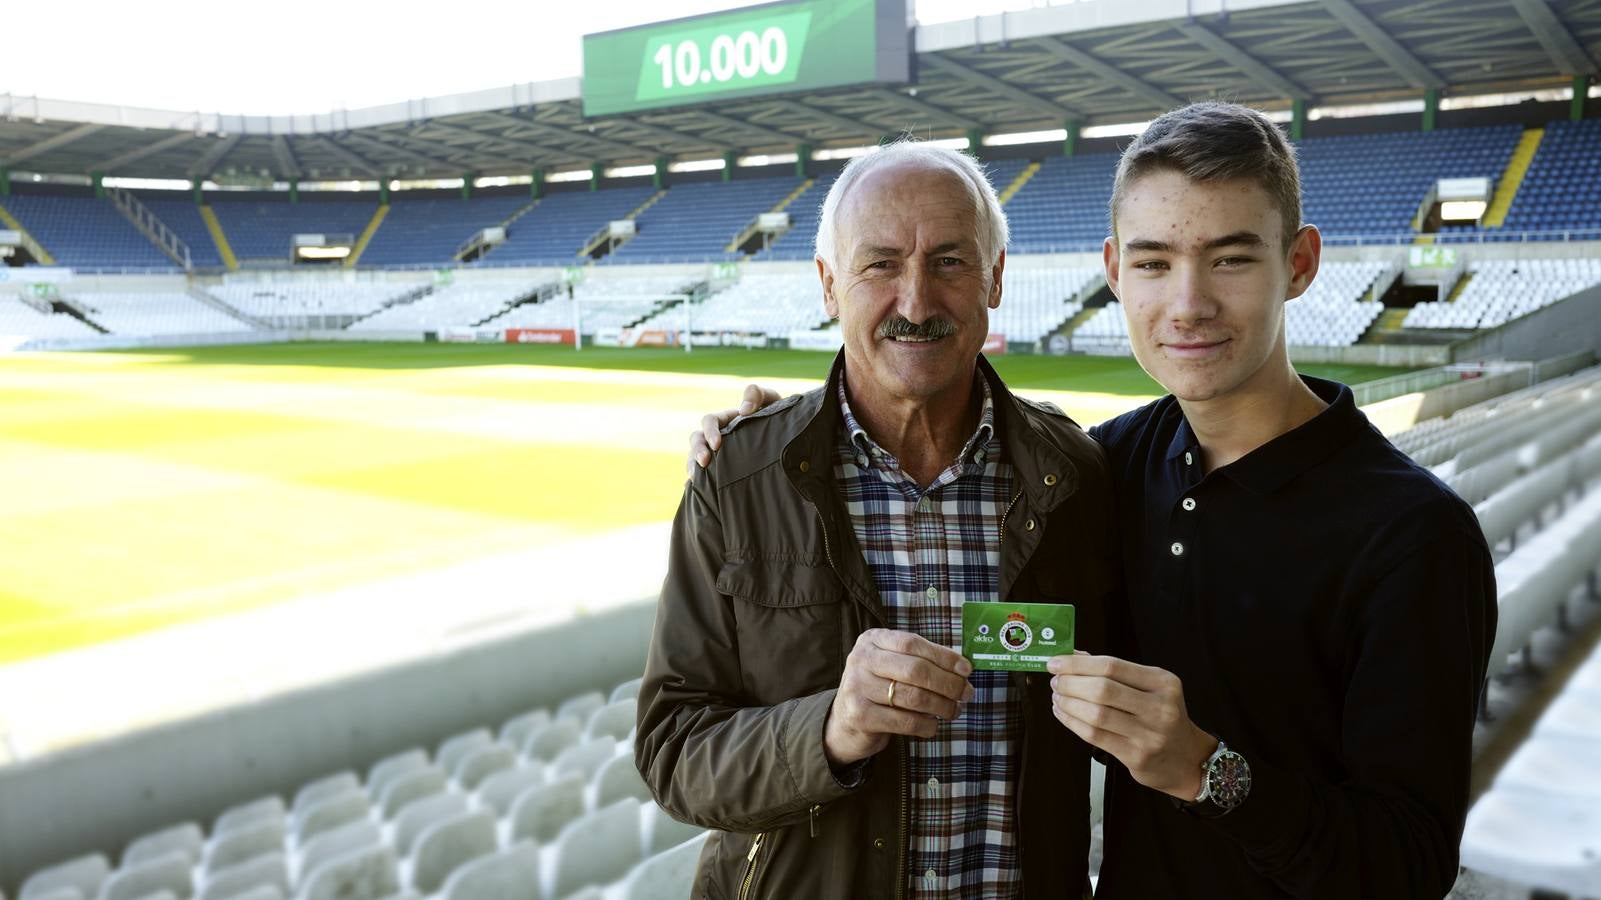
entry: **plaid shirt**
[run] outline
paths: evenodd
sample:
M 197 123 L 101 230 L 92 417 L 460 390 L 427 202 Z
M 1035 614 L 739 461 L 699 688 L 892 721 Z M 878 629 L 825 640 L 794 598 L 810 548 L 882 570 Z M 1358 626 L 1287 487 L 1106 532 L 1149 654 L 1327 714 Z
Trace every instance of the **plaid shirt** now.
M 925 491 L 901 469 L 898 461 L 868 436 L 853 417 L 842 380 L 838 397 L 845 421 L 834 470 L 855 532 L 894 629 L 916 633 L 934 643 L 960 650 L 961 611 L 964 600 L 998 601 L 1000 525 L 1012 497 L 1014 476 L 994 429 L 992 396 L 986 380 L 977 376 L 983 395 L 980 424 L 958 457 Z M 935 739 L 909 739 L 910 837 L 907 878 L 911 895 L 930 898 L 1015 897 L 1021 893 L 1014 796 L 1022 725 L 1019 699 L 1010 691 L 1006 672 L 975 672 L 970 679 L 976 693 L 959 719 L 942 724 Z

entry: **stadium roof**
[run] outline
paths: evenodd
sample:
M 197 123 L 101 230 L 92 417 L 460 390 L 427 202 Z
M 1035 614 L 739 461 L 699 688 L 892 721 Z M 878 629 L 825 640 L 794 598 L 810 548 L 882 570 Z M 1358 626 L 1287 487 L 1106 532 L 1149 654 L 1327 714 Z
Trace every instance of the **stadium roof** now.
M 903 86 L 875 85 L 590 119 L 582 115 L 578 77 L 315 115 L 243 116 L 147 109 L 0 95 L 0 169 L 158 178 L 204 178 L 229 171 L 279 179 L 447 178 L 464 175 L 527 175 L 534 167 L 557 169 L 713 157 L 726 153 L 787 152 L 804 142 L 818 148 L 866 144 L 903 131 L 943 138 L 976 129 L 988 134 L 1139 121 L 1187 100 L 1223 96 L 1269 109 L 1284 109 L 1297 99 L 1313 106 L 1377 103 L 1418 98 L 1429 88 L 1448 96 L 1566 88 L 1575 76 L 1595 76 L 1601 52 L 1601 0 L 1112 0 L 1050 7 L 916 28 L 914 82 Z

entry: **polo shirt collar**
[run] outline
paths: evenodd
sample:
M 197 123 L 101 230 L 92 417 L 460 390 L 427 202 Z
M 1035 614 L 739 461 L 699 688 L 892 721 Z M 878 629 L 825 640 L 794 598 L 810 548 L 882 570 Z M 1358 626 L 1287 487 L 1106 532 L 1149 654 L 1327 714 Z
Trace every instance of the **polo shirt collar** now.
M 1320 463 L 1333 452 L 1370 427 L 1364 414 L 1355 406 L 1353 392 L 1343 384 L 1300 374 L 1303 383 L 1329 405 L 1310 420 L 1262 445 L 1238 460 L 1215 471 L 1245 488 L 1259 494 L 1271 493 Z M 1199 455 L 1201 450 L 1190 424 L 1182 415 L 1168 448 L 1167 457 L 1169 461 L 1182 458 L 1187 451 Z

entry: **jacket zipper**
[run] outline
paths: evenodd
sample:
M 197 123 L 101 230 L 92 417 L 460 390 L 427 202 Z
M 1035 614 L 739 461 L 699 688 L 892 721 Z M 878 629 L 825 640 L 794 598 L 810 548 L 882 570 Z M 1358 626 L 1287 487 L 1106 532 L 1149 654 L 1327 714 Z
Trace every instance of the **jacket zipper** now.
M 906 889 L 908 877 L 906 861 L 910 837 L 908 801 L 909 785 L 908 779 L 909 769 L 909 747 L 905 738 L 900 738 L 901 751 L 900 808 L 899 817 L 900 833 L 898 843 L 898 856 L 895 876 L 896 890 L 895 895 L 897 899 L 903 897 Z
M 1000 535 L 998 543 L 998 547 L 1004 544 L 1006 522 L 1010 513 L 1022 496 L 1023 491 L 1020 489 L 1012 499 L 1003 513 L 1000 523 Z
M 753 886 L 758 864 L 758 856 L 763 845 L 766 833 L 757 833 L 753 841 L 747 857 L 747 864 L 745 873 L 739 893 L 740 900 L 746 900 Z

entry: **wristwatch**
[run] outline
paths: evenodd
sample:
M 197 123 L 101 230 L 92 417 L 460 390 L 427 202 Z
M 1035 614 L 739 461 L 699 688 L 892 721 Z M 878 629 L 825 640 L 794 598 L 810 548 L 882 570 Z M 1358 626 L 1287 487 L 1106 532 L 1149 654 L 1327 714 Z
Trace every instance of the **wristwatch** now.
M 1250 768 L 1244 757 L 1219 740 L 1217 748 L 1202 765 L 1201 789 L 1193 802 L 1183 805 L 1186 810 L 1202 817 L 1219 817 L 1238 807 L 1248 797 L 1252 782 Z

